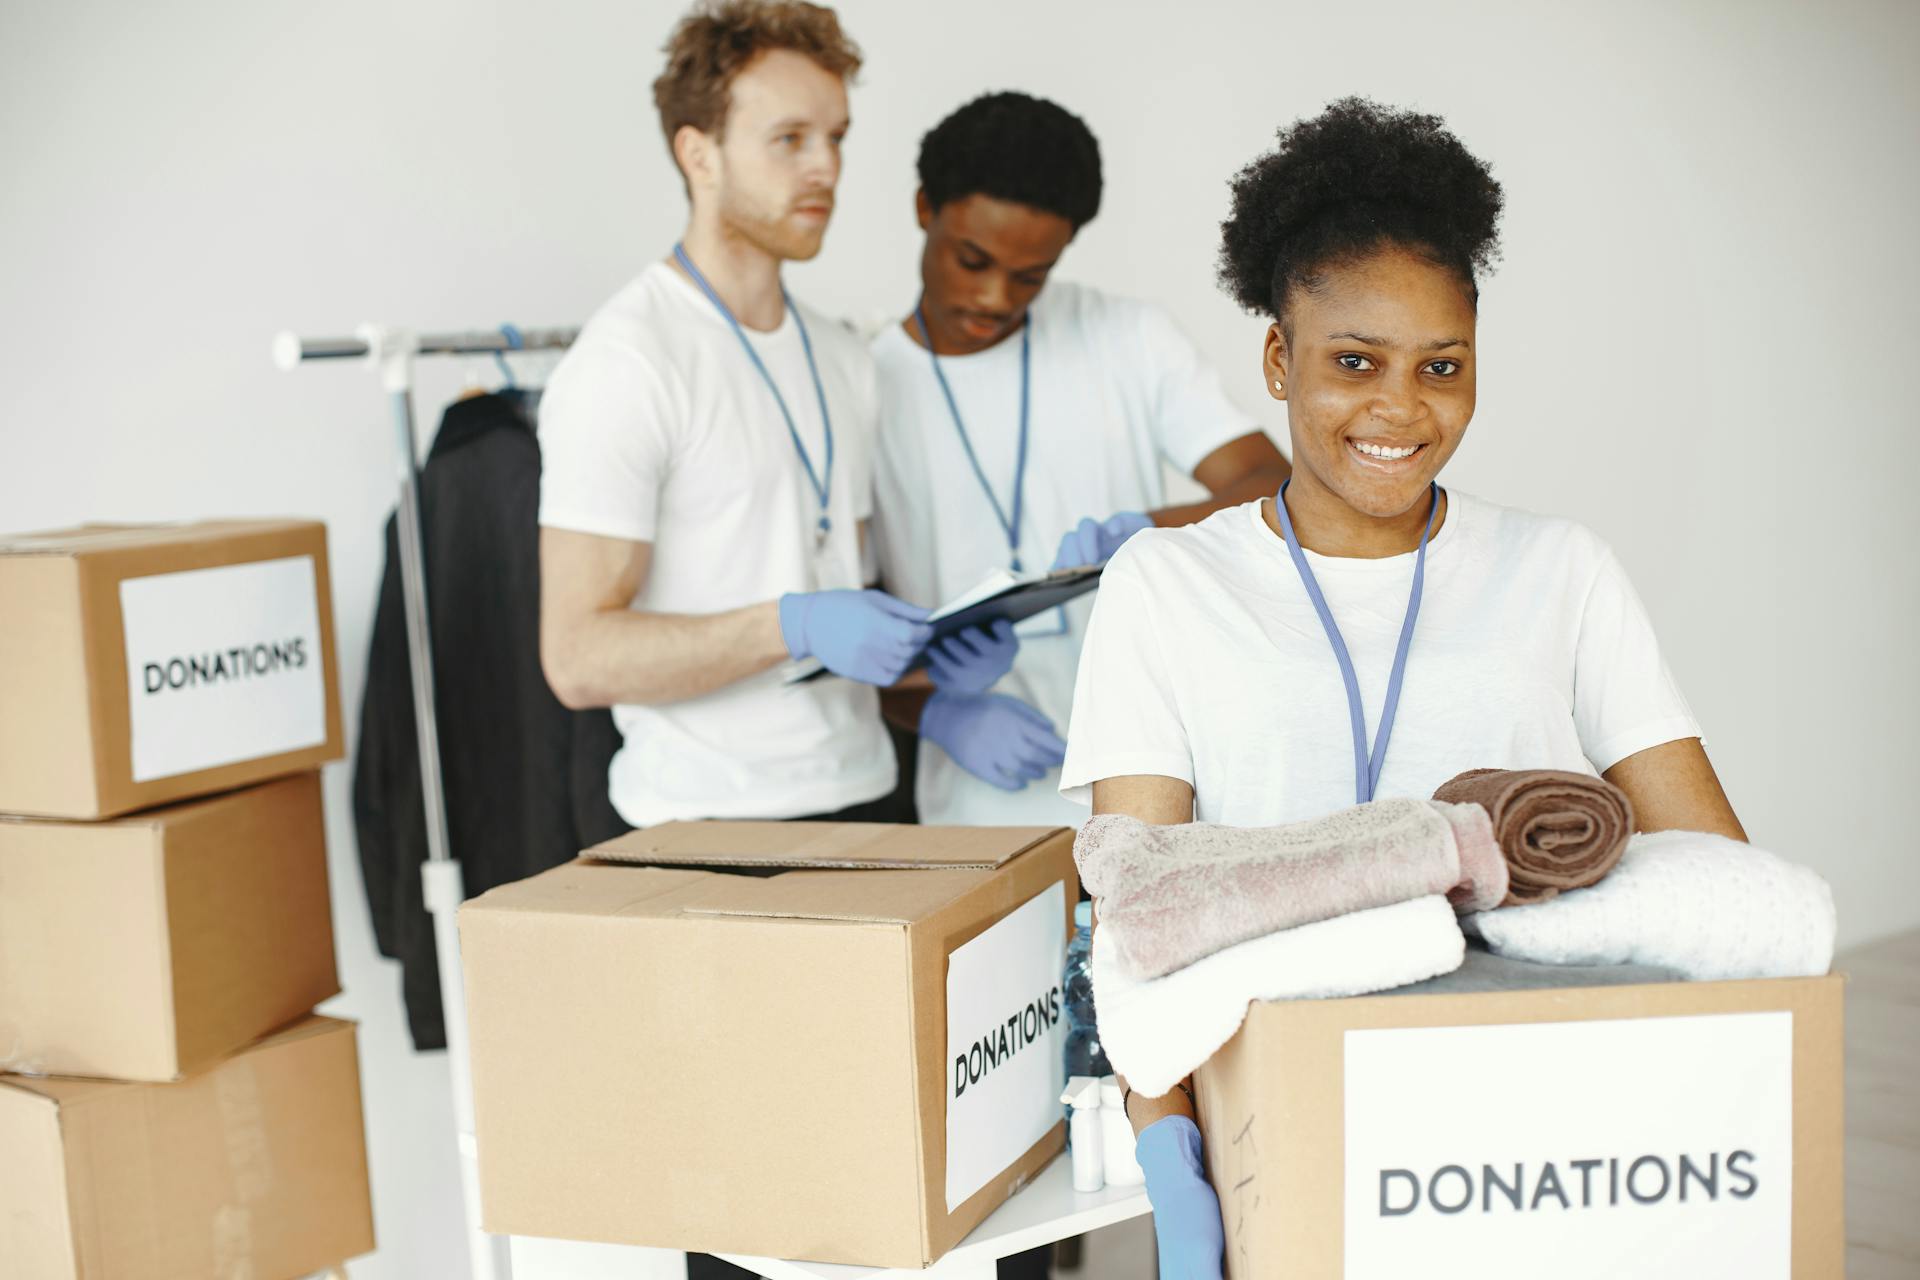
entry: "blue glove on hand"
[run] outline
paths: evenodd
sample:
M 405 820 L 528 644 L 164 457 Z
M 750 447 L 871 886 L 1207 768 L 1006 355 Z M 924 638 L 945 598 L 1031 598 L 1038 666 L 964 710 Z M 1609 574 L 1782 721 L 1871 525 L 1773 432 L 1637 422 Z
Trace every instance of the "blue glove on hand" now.
M 1010 670 L 1019 647 L 1012 623 L 1005 619 L 996 619 L 986 627 L 970 627 L 935 644 L 928 651 L 928 672 L 936 688 L 962 694 L 982 694 Z
M 881 687 L 892 684 L 899 679 L 932 637 L 932 627 L 925 621 L 928 611 L 901 601 L 881 591 L 844 589 L 783 595 L 778 605 L 782 636 L 790 655 L 797 660 L 814 657 L 833 673 Z
M 921 738 L 939 744 L 964 770 L 1006 791 L 1018 791 L 1062 764 L 1066 745 L 1045 715 L 1013 697 L 999 694 L 958 694 L 940 690 L 927 699 L 920 721 Z
M 1153 525 L 1151 520 L 1146 514 L 1135 512 L 1122 512 L 1102 521 L 1086 518 L 1062 539 L 1052 569 L 1057 569 L 1104 564 L 1131 535 Z
M 1137 1138 L 1136 1157 L 1145 1175 L 1146 1187 L 1153 1215 L 1161 1280 L 1221 1280 L 1224 1234 L 1219 1199 L 1207 1180 L 1201 1156 L 1203 1142 L 1193 1119 L 1175 1114 L 1150 1124 Z

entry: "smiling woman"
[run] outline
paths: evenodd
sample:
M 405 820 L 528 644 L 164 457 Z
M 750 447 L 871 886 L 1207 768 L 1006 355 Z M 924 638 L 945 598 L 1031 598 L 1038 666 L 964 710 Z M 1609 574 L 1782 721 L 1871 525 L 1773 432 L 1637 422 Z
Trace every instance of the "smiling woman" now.
M 1244 306 L 1270 319 L 1259 357 L 1273 398 L 1286 403 L 1294 474 L 1275 497 L 1220 511 L 1198 524 L 1137 533 L 1108 563 L 1081 657 L 1061 790 L 1142 822 L 1268 827 L 1315 818 L 1375 796 L 1427 796 L 1470 768 L 1553 769 L 1603 775 L 1629 794 L 1640 830 L 1683 828 L 1745 838 L 1701 745 L 1699 727 L 1666 667 L 1650 621 L 1618 561 L 1597 535 L 1570 521 L 1498 506 L 1439 486 L 1437 477 L 1464 439 L 1475 409 L 1478 276 L 1493 261 L 1502 194 L 1489 169 L 1434 118 L 1350 98 L 1280 132 L 1278 147 L 1238 174 L 1224 234 L 1220 280 Z M 1165 1274 L 1218 1277 L 1222 1239 L 1217 1202 L 1206 1183 L 1188 1090 L 1131 1102 Z

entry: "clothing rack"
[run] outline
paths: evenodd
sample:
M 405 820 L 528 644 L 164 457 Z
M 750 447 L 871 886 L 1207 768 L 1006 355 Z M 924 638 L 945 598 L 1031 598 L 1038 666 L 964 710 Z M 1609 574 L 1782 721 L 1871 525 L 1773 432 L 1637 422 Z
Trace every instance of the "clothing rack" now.
M 487 1235 L 482 1226 L 466 1009 L 456 916 L 465 894 L 460 864 L 449 848 L 443 779 L 441 771 L 418 484 L 418 447 L 413 400 L 413 365 L 420 356 L 500 356 L 515 351 L 564 349 L 574 342 L 578 328 L 519 329 L 507 324 L 491 330 L 429 334 L 383 325 L 364 324 L 350 338 L 306 338 L 284 332 L 273 341 L 273 360 L 286 371 L 310 361 L 364 359 L 377 369 L 391 408 L 400 484 L 397 525 L 405 619 L 421 775 L 428 858 L 422 869 L 423 897 L 432 918 L 453 1094 L 472 1280 L 509 1280 L 511 1267 L 506 1238 Z

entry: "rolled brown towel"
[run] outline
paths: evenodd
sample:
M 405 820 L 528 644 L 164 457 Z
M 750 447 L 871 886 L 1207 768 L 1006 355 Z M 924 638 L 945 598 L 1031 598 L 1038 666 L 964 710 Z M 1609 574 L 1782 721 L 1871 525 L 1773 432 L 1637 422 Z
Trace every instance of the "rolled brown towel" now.
M 1564 771 L 1475 769 L 1461 774 L 1439 787 L 1433 798 L 1444 802 L 1478 804 L 1486 809 L 1509 869 L 1509 887 L 1501 906 L 1544 901 L 1565 890 L 1590 886 L 1605 877 L 1618 861 L 1633 830 L 1633 807 L 1620 788 L 1598 777 Z

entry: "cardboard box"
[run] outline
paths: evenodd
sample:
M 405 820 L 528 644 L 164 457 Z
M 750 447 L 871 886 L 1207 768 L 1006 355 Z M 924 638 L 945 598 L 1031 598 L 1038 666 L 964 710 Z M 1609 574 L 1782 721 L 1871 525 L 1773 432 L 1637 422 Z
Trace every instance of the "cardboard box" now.
M 330 1019 L 312 1017 L 181 1083 L 148 1084 L 0 1076 L 0 1243 L 8 1280 L 149 1280 L 161 1276 L 255 1277 L 266 1280 L 304 1276 L 374 1248 L 354 1026 Z
M 1063 1148 L 1064 950 L 1077 891 L 1070 830 L 718 822 L 671 824 L 631 833 L 570 864 L 486 893 L 461 909 L 484 1221 L 490 1232 L 885 1266 L 921 1267 L 940 1257 Z
M 1236 1037 L 1199 1072 L 1196 1083 L 1211 1176 L 1222 1202 L 1230 1280 L 1396 1277 L 1455 1273 L 1489 1277 L 1736 1277 L 1753 1280 L 1841 1276 L 1843 1269 L 1842 980 L 1830 978 L 1258 1003 Z
M 331 919 L 319 775 L 312 772 L 100 824 L 0 817 L 0 1070 L 155 1081 L 175 1080 L 306 1014 L 339 991 Z
M 309 521 L 255 520 L 155 526 L 98 526 L 0 540 L 0 702 L 7 719 L 0 741 L 0 812 L 84 819 L 106 817 L 314 767 L 343 753 L 324 525 Z

